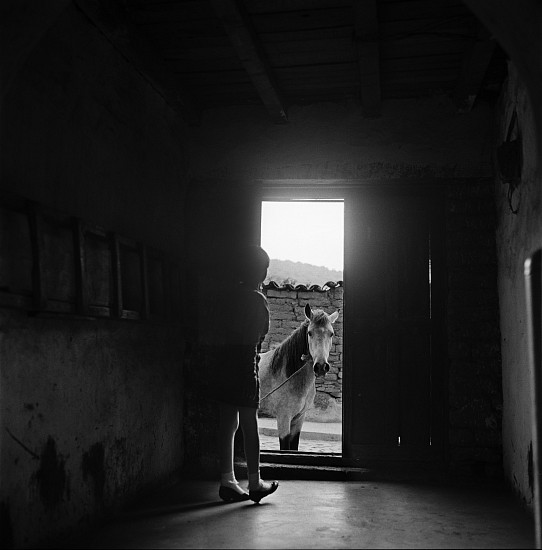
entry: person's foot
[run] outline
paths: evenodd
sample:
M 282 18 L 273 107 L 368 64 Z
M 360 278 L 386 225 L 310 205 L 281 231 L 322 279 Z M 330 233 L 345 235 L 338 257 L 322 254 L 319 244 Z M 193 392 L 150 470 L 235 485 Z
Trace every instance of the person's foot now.
M 229 487 L 221 485 L 219 489 L 219 497 L 226 502 L 240 502 L 245 501 L 250 499 L 249 494 L 244 491 L 239 487 L 239 490 Z
M 249 489 L 249 498 L 256 503 L 259 503 L 261 499 L 271 494 L 276 491 L 279 485 L 278 481 L 267 482 L 262 480 L 258 489 Z

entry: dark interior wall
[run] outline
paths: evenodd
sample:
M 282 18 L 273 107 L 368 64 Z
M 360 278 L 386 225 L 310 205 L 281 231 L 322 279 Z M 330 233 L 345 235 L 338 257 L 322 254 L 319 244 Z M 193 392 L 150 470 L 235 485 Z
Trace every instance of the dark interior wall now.
M 2 546 L 30 546 L 59 532 L 88 524 L 124 503 L 128 498 L 174 474 L 183 465 L 183 340 L 177 325 L 169 322 L 133 321 L 71 316 L 32 316 L 26 309 L 0 307 L 1 430 L 0 527 Z M 10 31 L 2 37 L 2 90 L 0 140 L 0 189 L 34 201 L 153 247 L 182 262 L 185 235 L 183 217 L 187 171 L 183 139 L 184 125 L 158 92 L 122 57 L 72 2 L 51 2 L 44 5 L 26 1 L 4 3 L 2 28 Z
M 499 131 L 496 137 L 496 146 L 506 140 L 514 110 L 517 114 L 517 123 L 512 125 L 511 139 L 519 138 L 521 143 L 521 177 L 517 188 L 511 193 L 509 202 L 509 180 L 498 173 L 495 182 L 494 192 L 496 197 L 498 222 L 497 233 L 499 275 L 498 279 L 503 366 L 503 428 L 504 468 L 512 486 L 527 503 L 533 505 L 533 468 L 531 383 L 532 377 L 528 354 L 528 337 L 524 272 L 524 262 L 536 249 L 542 247 L 542 184 L 541 143 L 537 140 L 536 113 L 526 87 L 515 66 L 511 65 L 509 69 L 509 77 L 503 90 L 498 121 Z
M 8 89 L 3 91 L 1 135 L 2 157 L 2 187 L 123 234 L 178 256 L 182 250 L 184 223 L 181 215 L 187 171 L 187 161 L 183 145 L 184 124 L 151 84 L 145 80 L 73 3 L 69 2 L 26 55 Z M 29 15 L 27 9 L 21 17 L 21 27 Z M 9 14 L 17 24 L 16 14 Z
M 497 477 L 502 476 L 502 412 L 503 406 L 498 292 L 496 283 L 497 273 L 496 244 L 495 240 L 496 212 L 492 177 L 478 180 L 455 181 L 449 184 L 446 191 L 446 236 L 447 310 L 446 318 L 449 379 L 448 406 L 450 467 L 458 473 Z

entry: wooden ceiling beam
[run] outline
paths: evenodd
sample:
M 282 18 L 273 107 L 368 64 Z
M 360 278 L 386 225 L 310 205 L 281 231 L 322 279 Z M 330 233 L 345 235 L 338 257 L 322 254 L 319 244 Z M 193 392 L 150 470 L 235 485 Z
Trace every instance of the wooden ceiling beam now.
M 361 83 L 360 87 L 363 112 L 366 117 L 379 117 L 381 112 L 380 56 L 378 18 L 376 0 L 353 0 L 356 51 Z
M 456 84 L 453 97 L 455 104 L 460 112 L 469 112 L 472 108 L 478 94 L 479 94 L 481 85 L 490 63 L 496 46 L 496 42 L 489 34 L 486 30 L 482 28 L 476 40 L 466 54 L 464 58 L 462 68 Z
M 186 92 L 181 89 L 178 79 L 156 51 L 154 46 L 137 28 L 130 20 L 130 15 L 119 1 L 103 0 L 75 0 L 76 4 L 81 10 L 103 34 L 120 53 L 124 56 L 164 99 L 168 105 L 178 112 L 187 124 L 194 126 L 200 123 L 200 113 Z
M 287 122 L 287 110 L 273 72 L 248 14 L 240 2 L 233 0 L 212 0 L 215 11 L 222 23 L 244 67 L 251 79 L 258 93 L 270 115 L 275 123 L 282 123 Z

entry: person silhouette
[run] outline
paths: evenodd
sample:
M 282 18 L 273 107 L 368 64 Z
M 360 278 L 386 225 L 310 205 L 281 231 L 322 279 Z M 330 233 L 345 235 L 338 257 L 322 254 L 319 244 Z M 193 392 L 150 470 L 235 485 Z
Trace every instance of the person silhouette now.
M 230 257 L 231 288 L 220 293 L 213 327 L 216 346 L 213 362 L 214 372 L 210 395 L 217 400 L 219 408 L 218 442 L 221 477 L 219 495 L 222 500 L 229 502 L 251 500 L 257 503 L 263 498 L 276 491 L 279 485 L 277 481 L 263 481 L 260 475 L 260 443 L 257 412 L 259 407 L 260 389 L 258 366 L 261 345 L 269 329 L 269 310 L 267 300 L 260 290 L 269 266 L 269 256 L 259 245 L 248 245 L 236 249 Z M 248 493 L 239 485 L 234 472 L 234 436 L 240 424 L 242 430 L 248 477 Z

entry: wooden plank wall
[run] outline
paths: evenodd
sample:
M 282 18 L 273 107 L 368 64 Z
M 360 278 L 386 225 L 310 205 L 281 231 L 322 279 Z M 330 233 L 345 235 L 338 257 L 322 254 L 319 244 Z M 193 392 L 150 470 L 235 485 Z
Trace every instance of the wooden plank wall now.
M 180 260 L 166 257 L 162 252 L 114 232 L 106 230 L 88 222 L 48 208 L 15 195 L 2 193 L 0 197 L 0 306 L 21 309 L 36 314 L 70 315 L 144 321 L 174 322 L 180 318 L 182 299 L 182 273 Z

